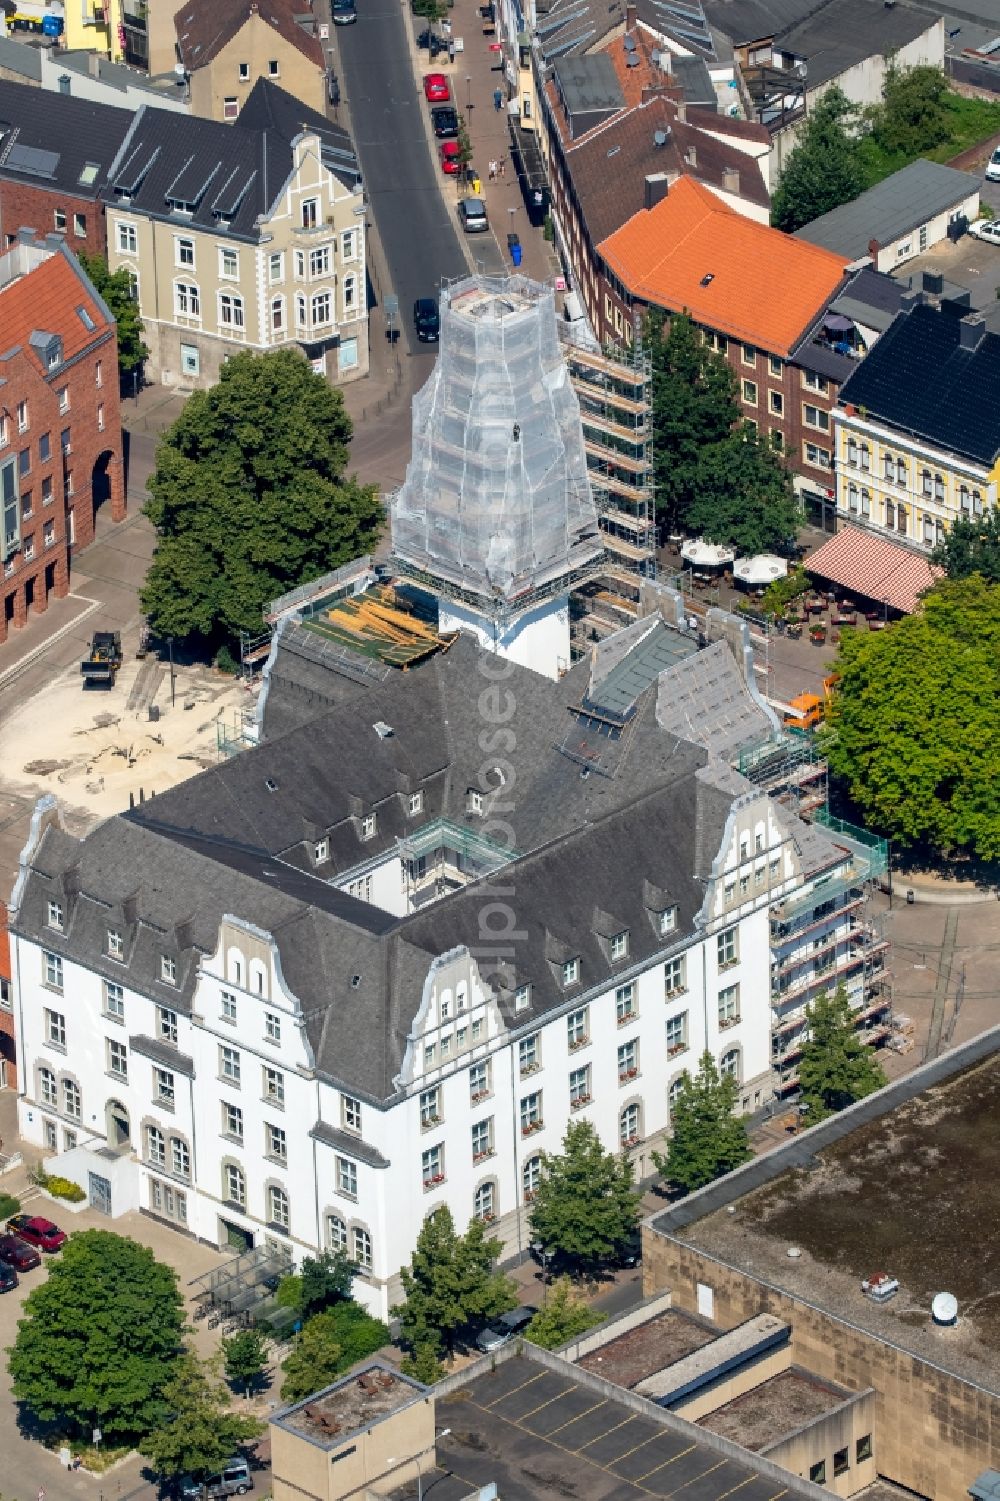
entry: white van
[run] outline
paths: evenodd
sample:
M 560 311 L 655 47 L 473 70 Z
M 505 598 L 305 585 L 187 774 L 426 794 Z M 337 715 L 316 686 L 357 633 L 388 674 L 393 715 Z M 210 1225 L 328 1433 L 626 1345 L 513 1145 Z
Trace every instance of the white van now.
M 563 315 L 566 321 L 573 324 L 586 320 L 585 309 L 580 296 L 576 291 L 567 291 L 564 296 Z

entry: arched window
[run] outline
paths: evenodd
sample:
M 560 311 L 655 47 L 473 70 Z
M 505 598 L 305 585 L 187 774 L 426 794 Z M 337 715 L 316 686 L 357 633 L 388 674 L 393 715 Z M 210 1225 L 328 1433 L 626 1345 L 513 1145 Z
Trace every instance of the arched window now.
M 680 1074 L 671 1082 L 668 1088 L 668 1115 L 672 1118 L 673 1111 L 683 1088 L 685 1076 L 684 1074 Z
M 635 1145 L 641 1137 L 641 1109 L 638 1102 L 632 1102 L 621 1111 L 619 1119 L 619 1134 L 620 1144 L 624 1147 Z
M 724 1053 L 720 1061 L 720 1074 L 724 1077 L 730 1077 L 739 1082 L 741 1077 L 741 1060 L 739 1048 L 733 1048 Z
M 46 1067 L 40 1067 L 39 1072 L 39 1087 L 42 1103 L 56 1108 L 58 1101 L 56 1075 Z
M 355 1264 L 363 1270 L 371 1271 L 373 1263 L 372 1239 L 368 1230 L 360 1226 L 355 1226 L 353 1232 L 353 1252 Z
M 230 1203 L 241 1209 L 246 1207 L 246 1182 L 244 1173 L 238 1165 L 230 1163 L 225 1165 L 224 1174 L 224 1180 L 225 1196 Z
M 295 306 L 296 326 L 301 329 L 306 327 L 307 321 L 307 301 L 305 295 L 300 293 L 295 296 Z
M 327 1217 L 327 1236 L 330 1249 L 335 1252 L 346 1252 L 348 1242 L 347 1227 L 344 1221 L 338 1216 L 330 1213 Z
M 491 1179 L 477 1186 L 474 1196 L 474 1217 L 480 1220 L 492 1220 L 495 1216 L 495 1184 Z
M 163 1132 L 157 1127 L 149 1125 L 146 1129 L 146 1152 L 147 1160 L 154 1166 L 161 1167 L 165 1166 L 165 1140 Z
M 66 1078 L 63 1082 L 63 1091 L 64 1111 L 66 1115 L 79 1120 L 82 1114 L 81 1094 L 79 1087 L 76 1082 Z
M 171 1167 L 174 1174 L 183 1177 L 190 1177 L 190 1154 L 188 1146 L 185 1140 L 178 1136 L 172 1136 L 170 1140 L 171 1154 Z
M 284 1230 L 288 1230 L 290 1220 L 289 1201 L 288 1196 L 284 1189 L 277 1185 L 271 1185 L 268 1190 L 268 1219 L 270 1223 Z
M 534 1155 L 525 1161 L 522 1171 L 522 1184 L 524 1200 L 528 1203 L 534 1196 L 540 1183 L 542 1174 L 542 1165 L 540 1155 Z

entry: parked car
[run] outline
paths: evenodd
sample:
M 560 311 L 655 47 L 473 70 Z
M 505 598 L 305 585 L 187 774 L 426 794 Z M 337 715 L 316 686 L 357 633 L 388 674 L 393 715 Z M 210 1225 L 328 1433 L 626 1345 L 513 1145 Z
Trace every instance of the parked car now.
M 332 19 L 335 25 L 345 25 L 354 23 L 357 19 L 355 0 L 331 0 L 331 9 Z
M 1000 245 L 1000 220 L 993 220 L 981 219 L 969 226 L 969 234 L 989 244 Z
M 415 301 L 413 311 L 415 329 L 420 342 L 438 342 L 440 333 L 440 321 L 438 305 L 436 301 L 430 298 L 420 298 Z
M 642 1255 L 642 1248 L 641 1233 L 637 1232 L 628 1238 L 620 1254 L 621 1265 L 626 1268 L 632 1268 L 637 1266 L 641 1263 Z
M 458 207 L 462 226 L 466 233 L 485 232 L 490 228 L 486 206 L 484 199 L 471 197 L 460 200 Z
M 220 1472 L 202 1480 L 189 1476 L 184 1477 L 180 1485 L 180 1494 L 184 1501 L 217 1501 L 232 1495 L 244 1495 L 253 1488 L 253 1481 L 248 1462 L 242 1458 L 234 1458 Z
M 17 1214 L 7 1221 L 7 1229 L 24 1241 L 47 1252 L 54 1252 L 59 1250 L 67 1239 L 66 1234 L 51 1221 L 42 1217 Z
M 18 1279 L 17 1274 L 13 1266 L 0 1261 L 0 1293 L 8 1292 L 16 1288 L 18 1284 Z
M 1000 146 L 992 154 L 985 170 L 985 176 L 988 181 L 1000 181 Z
M 449 86 L 446 76 L 441 73 L 431 73 L 424 76 L 423 85 L 426 100 L 433 103 L 448 102 L 451 97 Z
M 529 1325 L 538 1311 L 535 1307 L 528 1305 L 521 1305 L 501 1315 L 496 1322 L 498 1332 L 505 1332 L 511 1335 L 519 1333 Z
M 479 1350 L 486 1354 L 494 1353 L 508 1343 L 513 1337 L 512 1331 L 504 1330 L 493 1327 L 487 1327 L 481 1331 L 476 1340 L 476 1344 Z
M 440 144 L 440 161 L 443 172 L 447 175 L 458 175 L 462 168 L 461 155 L 462 148 L 456 139 L 445 139 Z
M 448 41 L 428 27 L 417 35 L 416 41 L 417 47 L 427 49 L 432 60 L 440 52 L 448 50 Z
M 13 1234 L 2 1234 L 0 1238 L 0 1260 L 20 1273 L 31 1270 L 41 1265 L 41 1256 L 37 1250 Z
M 434 133 L 439 138 L 453 137 L 458 135 L 459 123 L 457 111 L 452 106 L 439 106 L 432 109 L 431 118 Z

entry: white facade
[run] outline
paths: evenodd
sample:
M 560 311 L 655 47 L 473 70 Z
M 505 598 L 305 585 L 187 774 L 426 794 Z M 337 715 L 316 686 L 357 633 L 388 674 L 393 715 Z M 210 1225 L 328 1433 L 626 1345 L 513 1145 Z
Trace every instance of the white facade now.
M 766 796 L 753 791 L 734 801 L 692 934 L 673 939 L 674 908 L 662 916 L 660 952 L 631 968 L 628 932 L 613 937 L 622 950 L 613 982 L 590 987 L 578 968 L 564 971 L 564 1003 L 532 1018 L 530 993 L 518 992 L 504 1014 L 468 948 L 457 948 L 430 961 L 421 994 L 415 994 L 404 1061 L 390 1101 L 362 1099 L 317 1071 L 301 1003 L 284 982 L 275 939 L 234 916 L 222 919 L 215 951 L 199 960 L 190 1016 L 175 1010 L 177 991 L 165 956 L 159 981 L 140 993 L 125 962 L 115 982 L 65 955 L 62 905 L 49 903 L 53 947 L 16 931 L 26 880 L 26 862 L 12 901 L 11 943 L 21 1076 L 20 1129 L 26 1140 L 64 1155 L 58 1165 L 113 1216 L 135 1205 L 210 1243 L 237 1248 L 271 1239 L 288 1246 L 296 1260 L 322 1246 L 343 1244 L 362 1267 L 355 1291 L 371 1310 L 384 1316 L 399 1294 L 398 1269 L 409 1260 L 424 1215 L 446 1203 L 461 1227 L 475 1214 L 491 1220 L 511 1252 L 528 1244 L 527 1214 L 542 1150 L 558 1151 L 568 1119 L 591 1119 L 606 1146 L 630 1151 L 639 1178 L 653 1171 L 649 1150 L 668 1132 L 671 1089 L 706 1048 L 741 1084 L 741 1109 L 752 1112 L 772 1095 L 770 907 L 802 887 L 798 856 Z M 397 857 L 384 860 L 386 891 L 402 881 Z M 349 1081 L 352 1059 L 344 1056 L 339 1076 Z M 42 825 L 37 814 L 27 862 Z
M 570 664 L 569 595 L 560 593 L 506 624 L 496 624 L 486 616 L 454 600 L 441 596 L 438 600 L 438 630 L 443 634 L 458 630 L 472 634 L 484 649 L 554 680 L 566 672 Z

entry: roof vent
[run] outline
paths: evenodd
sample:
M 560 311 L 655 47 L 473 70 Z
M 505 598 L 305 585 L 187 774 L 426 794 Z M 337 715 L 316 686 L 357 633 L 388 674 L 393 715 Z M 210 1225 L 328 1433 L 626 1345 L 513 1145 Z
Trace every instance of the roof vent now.
M 669 130 L 657 129 L 653 135 L 654 146 L 660 148 L 667 144 L 669 137 Z
M 706 287 L 710 285 L 714 279 L 714 273 L 708 273 L 700 279 L 700 284 L 702 287 Z
M 638 54 L 634 52 L 629 52 L 626 57 L 626 63 L 629 68 L 639 67 L 641 60 Z
M 802 1253 L 800 1247 L 793 1245 L 787 1248 L 786 1254 L 789 1259 L 799 1259 Z
M 374 723 L 373 728 L 378 737 L 383 740 L 391 737 L 395 734 L 392 726 L 381 720 Z
M 945 1326 L 950 1326 L 955 1324 L 957 1320 L 958 1307 L 957 1300 L 954 1295 L 948 1292 L 942 1292 L 935 1295 L 932 1301 L 931 1310 L 932 1317 L 935 1324 Z
M 355 989 L 359 988 L 361 982 L 361 978 L 360 974 L 354 974 L 351 979 L 351 988 Z
M 636 42 L 633 36 L 627 34 L 624 39 L 624 47 L 627 52 L 632 53 L 636 52 Z
M 268 776 L 265 781 L 265 787 L 270 792 L 274 792 L 278 790 L 278 784 L 276 780 Z

